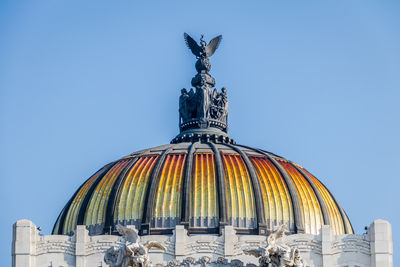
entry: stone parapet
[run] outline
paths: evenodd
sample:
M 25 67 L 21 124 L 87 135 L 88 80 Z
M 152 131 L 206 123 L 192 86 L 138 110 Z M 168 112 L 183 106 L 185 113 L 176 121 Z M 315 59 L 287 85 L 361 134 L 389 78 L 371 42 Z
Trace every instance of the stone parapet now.
M 237 234 L 232 226 L 225 226 L 221 235 L 215 234 L 198 234 L 188 235 L 186 228 L 177 225 L 172 235 L 146 235 L 141 237 L 141 242 L 156 241 L 161 243 L 166 249 L 165 251 L 153 247 L 149 252 L 151 264 L 158 267 L 167 266 L 223 266 L 258 266 L 258 259 L 250 255 L 245 254 L 244 251 L 267 246 L 266 236 Z M 45 266 L 60 267 L 94 267 L 107 266 L 104 262 L 104 252 L 112 246 L 119 247 L 123 242 L 120 236 L 112 235 L 105 235 L 89 236 L 86 226 L 78 226 L 73 236 L 59 235 L 41 235 L 34 224 L 28 220 L 21 220 L 13 225 L 13 238 L 12 249 L 13 267 L 41 267 Z M 391 227 L 387 221 L 377 220 L 371 224 L 366 235 L 334 235 L 330 226 L 324 226 L 319 230 L 319 235 L 301 234 L 293 234 L 285 237 L 285 244 L 298 249 L 307 266 L 331 266 L 392 267 L 392 250 Z

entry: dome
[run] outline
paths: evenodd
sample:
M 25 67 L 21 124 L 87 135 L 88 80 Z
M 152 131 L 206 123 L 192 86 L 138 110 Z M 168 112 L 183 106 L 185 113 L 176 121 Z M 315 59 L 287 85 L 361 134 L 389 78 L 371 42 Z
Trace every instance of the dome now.
M 354 232 L 347 216 L 334 197 L 322 183 L 303 167 L 274 154 L 266 151 L 245 146 L 212 142 L 204 143 L 200 140 L 192 143 L 187 142 L 165 145 L 136 152 L 103 167 L 86 181 L 74 194 L 61 213 L 54 227 L 53 234 L 72 234 L 77 225 L 87 225 L 90 235 L 95 235 L 113 232 L 116 224 L 133 225 L 143 234 L 169 234 L 179 224 L 186 225 L 189 233 L 218 233 L 222 225 L 233 225 L 238 233 L 257 234 L 268 234 L 275 226 L 286 224 L 292 233 L 302 233 L 317 234 L 322 225 L 327 224 L 331 226 L 336 234 L 350 234 Z
M 191 81 L 193 88 L 189 90 L 182 89 L 179 101 L 179 124 L 180 132 L 169 144 L 136 152 L 104 166 L 79 187 L 61 212 L 53 229 L 53 234 L 72 234 L 78 225 L 86 225 L 90 235 L 116 234 L 115 225 L 134 225 L 141 235 L 154 234 L 171 234 L 176 225 L 184 225 L 190 234 L 220 234 L 225 225 L 232 225 L 238 234 L 249 234 L 268 235 L 277 226 L 285 224 L 292 233 L 318 234 L 322 225 L 330 225 L 335 234 L 352 234 L 353 230 L 347 215 L 327 188 L 315 177 L 303 167 L 284 158 L 263 150 L 236 144 L 228 134 L 228 106 L 227 89 L 223 88 L 219 92 L 215 87 L 215 79 L 208 73 L 212 67 L 208 58 L 216 51 L 222 36 L 215 37 L 206 47 L 204 40 L 200 48 L 193 39 L 185 35 L 188 46 L 197 58 L 196 68 L 198 72 Z

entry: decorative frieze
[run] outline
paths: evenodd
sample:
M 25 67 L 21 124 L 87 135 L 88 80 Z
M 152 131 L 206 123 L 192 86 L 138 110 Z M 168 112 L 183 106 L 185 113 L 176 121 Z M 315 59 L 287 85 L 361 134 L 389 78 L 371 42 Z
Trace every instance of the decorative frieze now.
M 141 237 L 138 244 L 143 247 L 150 241 L 157 241 L 166 251 L 154 247 L 148 251 L 149 264 L 159 267 L 175 266 L 190 267 L 226 267 L 230 266 L 245 267 L 259 266 L 258 259 L 250 255 L 246 255 L 244 251 L 254 250 L 258 248 L 265 248 L 269 245 L 265 236 L 236 234 L 232 226 L 226 226 L 221 235 L 213 234 L 205 234 L 189 235 L 186 229 L 178 224 L 172 235 L 146 235 Z M 121 236 L 111 235 L 90 236 L 84 226 L 79 226 L 74 236 L 55 235 L 41 236 L 33 223 L 27 220 L 23 220 L 14 224 L 13 251 L 13 267 L 41 267 L 45 264 L 52 262 L 53 266 L 76 267 L 107 266 L 104 260 L 104 252 L 111 247 L 119 248 L 127 244 Z M 387 222 L 379 220 L 372 224 L 365 235 L 334 235 L 332 229 L 328 226 L 322 226 L 319 235 L 301 234 L 293 234 L 284 236 L 284 244 L 292 249 L 297 249 L 301 256 L 309 266 L 351 266 L 356 265 L 368 267 L 379 266 L 391 267 L 392 252 L 391 229 Z
M 86 244 L 85 251 L 86 253 L 84 254 L 89 255 L 101 253 L 104 253 L 109 247 L 114 246 L 120 246 L 124 243 L 120 241 L 119 239 L 115 241 L 114 242 L 98 240 L 93 241 L 93 240 Z
M 185 249 L 185 254 L 188 255 L 196 254 L 201 253 L 211 253 L 217 255 L 223 256 L 224 254 L 224 243 L 222 242 L 218 242 L 218 240 L 214 241 L 198 240 L 195 241 L 187 243 Z
M 332 253 L 333 254 L 337 254 L 347 252 L 355 252 L 362 253 L 368 255 L 372 254 L 371 253 L 370 242 L 367 236 L 365 235 L 347 235 L 345 236 L 340 236 L 340 239 L 333 242 L 331 247 Z
M 160 264 L 156 264 L 155 267 L 210 267 L 226 267 L 230 266 L 235 267 L 256 267 L 256 265 L 251 263 L 246 264 L 242 261 L 237 259 L 233 259 L 233 260 L 223 257 L 219 257 L 213 261 L 210 257 L 204 256 L 202 258 L 196 259 L 192 257 L 188 257 L 183 260 L 177 260 L 175 259 L 168 261 L 166 265 Z
M 50 253 L 62 253 L 70 255 L 75 255 L 75 243 L 74 243 L 69 240 L 62 241 L 62 240 L 42 240 L 37 242 L 36 247 L 36 254 L 34 255 L 40 255 Z

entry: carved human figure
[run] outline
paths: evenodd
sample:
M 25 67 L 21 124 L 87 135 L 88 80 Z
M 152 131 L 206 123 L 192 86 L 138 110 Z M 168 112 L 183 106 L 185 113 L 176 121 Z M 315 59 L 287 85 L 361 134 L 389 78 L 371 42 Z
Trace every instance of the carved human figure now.
M 211 91 L 210 87 L 205 84 L 201 84 L 203 85 L 196 87 L 197 113 L 197 118 L 203 119 L 205 120 L 209 118 L 210 102 L 211 95 Z
M 148 250 L 153 247 L 156 247 L 165 250 L 165 247 L 158 242 L 152 241 L 148 242 L 144 245 L 139 243 L 139 237 L 137 231 L 120 225 L 116 226 L 117 231 L 121 234 L 126 243 L 119 248 L 111 247 L 105 252 L 104 261 L 111 267 L 150 267 L 149 261 Z
M 227 124 L 228 110 L 228 103 L 227 90 L 224 86 L 221 90 L 221 93 L 218 92 L 217 89 L 214 89 L 212 95 L 212 104 L 210 108 L 210 114 L 211 118 L 221 121 Z
M 267 241 L 267 247 L 263 247 L 253 250 L 247 250 L 243 252 L 254 256 L 259 257 L 260 267 L 305 267 L 304 263 L 297 248 L 292 248 L 286 244 L 284 242 L 283 238 L 286 230 L 288 230 L 286 225 L 281 225 L 278 229 L 268 236 Z
M 210 113 L 210 117 L 213 119 L 217 119 L 219 118 L 221 114 L 220 115 L 219 102 L 219 93 L 217 89 L 215 87 L 212 93 L 211 100 Z
M 179 99 L 179 105 L 180 123 L 183 122 L 184 122 L 190 119 L 189 108 L 188 110 L 189 102 L 189 95 L 186 89 L 184 87 L 181 91 L 181 95 Z
M 228 119 L 228 110 L 229 106 L 227 94 L 227 90 L 224 86 L 221 90 L 220 98 L 222 109 L 222 114 L 220 119 L 223 123 L 224 121 L 227 125 Z

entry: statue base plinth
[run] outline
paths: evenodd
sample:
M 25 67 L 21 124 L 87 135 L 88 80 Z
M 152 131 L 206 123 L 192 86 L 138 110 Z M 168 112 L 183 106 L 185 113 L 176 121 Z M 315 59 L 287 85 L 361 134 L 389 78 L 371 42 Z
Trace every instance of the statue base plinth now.
M 211 142 L 216 143 L 235 144 L 236 142 L 226 133 L 216 128 L 208 128 L 204 129 L 191 129 L 184 131 L 183 131 L 178 135 L 171 141 L 172 144 L 186 142 L 193 142 L 191 143 L 198 142 L 206 143 Z

